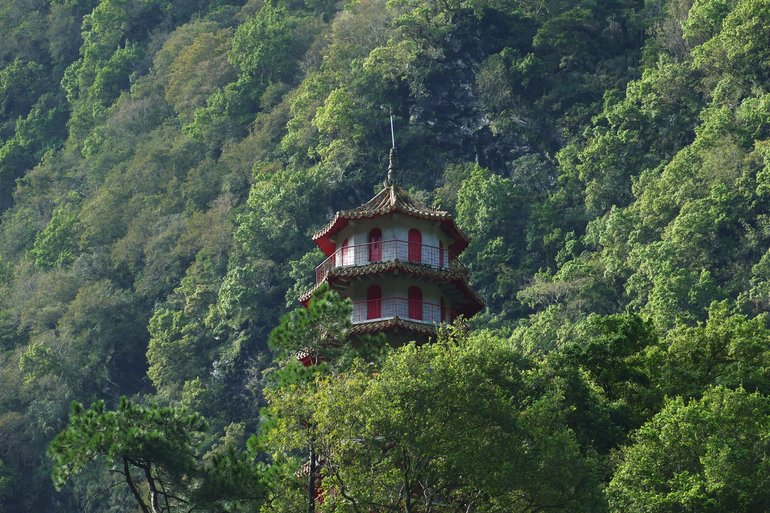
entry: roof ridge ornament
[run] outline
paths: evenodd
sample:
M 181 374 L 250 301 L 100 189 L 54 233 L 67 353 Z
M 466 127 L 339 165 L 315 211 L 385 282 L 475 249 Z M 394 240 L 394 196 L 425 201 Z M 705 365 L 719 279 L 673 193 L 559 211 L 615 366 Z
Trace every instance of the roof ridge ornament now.
M 393 116 L 392 111 L 390 113 L 390 125 L 391 131 L 392 147 L 389 153 L 389 163 L 387 173 L 387 178 L 385 182 L 385 187 L 390 187 L 395 184 L 394 175 L 396 164 L 397 157 L 395 141 L 395 136 Z

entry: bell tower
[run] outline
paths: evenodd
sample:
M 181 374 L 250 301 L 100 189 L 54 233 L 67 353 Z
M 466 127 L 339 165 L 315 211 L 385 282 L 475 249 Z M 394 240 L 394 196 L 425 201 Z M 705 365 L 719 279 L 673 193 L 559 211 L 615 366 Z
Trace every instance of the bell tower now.
M 316 285 L 299 299 L 306 305 L 314 290 L 323 283 L 353 301 L 352 335 L 360 335 L 386 332 L 389 342 L 396 344 L 415 339 L 424 340 L 435 333 L 439 324 L 451 322 L 457 315 L 472 316 L 483 308 L 484 302 L 468 285 L 468 269 L 456 258 L 470 243 L 448 212 L 430 208 L 415 201 L 395 182 L 396 152 L 394 146 L 390 152 L 388 175 L 381 191 L 364 204 L 350 210 L 339 211 L 327 225 L 313 236 L 314 243 L 328 256 L 315 270 Z

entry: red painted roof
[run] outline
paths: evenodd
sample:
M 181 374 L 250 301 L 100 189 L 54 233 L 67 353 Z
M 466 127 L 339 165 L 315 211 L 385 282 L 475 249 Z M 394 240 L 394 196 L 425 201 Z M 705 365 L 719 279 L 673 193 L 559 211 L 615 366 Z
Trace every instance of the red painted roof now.
M 313 239 L 327 256 L 331 255 L 336 249 L 335 244 L 331 241 L 331 237 L 345 227 L 350 220 L 361 219 L 369 219 L 393 213 L 400 213 L 414 218 L 440 222 L 444 232 L 452 238 L 453 242 L 449 248 L 456 256 L 467 247 L 469 242 L 467 238 L 456 225 L 450 213 L 442 210 L 432 209 L 417 202 L 402 189 L 396 185 L 390 185 L 385 187 L 376 195 L 366 203 L 356 208 L 337 212 L 334 218 L 321 230 L 314 235 Z

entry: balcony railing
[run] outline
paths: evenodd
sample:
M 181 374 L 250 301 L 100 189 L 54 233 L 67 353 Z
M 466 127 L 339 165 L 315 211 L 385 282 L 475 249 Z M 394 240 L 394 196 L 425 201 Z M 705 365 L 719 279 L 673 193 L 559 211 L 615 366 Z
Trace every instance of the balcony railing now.
M 324 281 L 331 269 L 339 267 L 360 266 L 378 262 L 403 261 L 423 265 L 437 269 L 446 269 L 457 270 L 467 273 L 467 268 L 451 253 L 447 249 L 399 240 L 387 240 L 363 244 L 351 245 L 338 249 L 316 268 L 316 283 Z
M 385 298 L 353 302 L 352 324 L 356 324 L 391 319 L 396 317 L 426 324 L 437 324 L 450 321 L 455 317 L 453 312 L 449 307 L 427 302 L 398 297 Z

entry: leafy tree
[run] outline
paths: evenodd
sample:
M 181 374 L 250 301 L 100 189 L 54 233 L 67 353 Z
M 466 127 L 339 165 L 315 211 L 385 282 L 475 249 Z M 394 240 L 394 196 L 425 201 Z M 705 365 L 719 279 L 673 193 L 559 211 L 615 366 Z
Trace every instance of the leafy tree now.
M 496 311 L 505 305 L 504 309 L 513 315 L 517 306 L 509 301 L 524 281 L 521 273 L 525 263 L 525 246 L 519 242 L 524 238 L 524 229 L 528 214 L 521 189 L 512 181 L 477 166 L 464 181 L 457 194 L 457 222 L 472 240 L 466 257 L 471 259 L 470 267 L 473 281 Z
M 316 411 L 315 395 L 318 391 L 314 376 L 345 373 L 355 359 L 363 357 L 372 365 L 379 361 L 387 347 L 384 337 L 358 337 L 354 344 L 350 334 L 352 306 L 349 299 L 343 299 L 324 284 L 314 291 L 306 307 L 299 307 L 281 317 L 279 325 L 271 332 L 269 341 L 272 347 L 279 351 L 278 360 L 280 368 L 268 370 L 268 384 L 264 391 L 269 405 L 264 411 L 267 421 L 263 423 L 260 441 L 265 451 L 272 454 L 274 472 L 271 487 L 270 509 L 295 508 L 303 502 L 311 504 L 310 508 L 314 510 L 319 488 L 317 482 L 318 472 L 316 467 L 322 456 L 319 452 L 319 433 L 314 415 Z M 308 453 L 307 488 L 304 494 L 295 475 L 297 454 L 303 455 Z M 294 445 L 290 451 L 279 442 L 287 436 L 292 438 Z M 288 394 L 294 398 L 288 402 L 277 402 L 270 398 L 284 397 Z
M 193 378 L 204 369 L 212 359 L 210 352 L 214 340 L 201 325 L 193 322 L 180 311 L 170 311 L 166 309 L 159 309 L 154 315 L 149 326 L 151 338 L 148 346 L 147 357 L 149 364 L 147 374 L 160 394 L 173 396 L 182 391 L 178 389 L 185 381 Z M 191 357 L 179 358 L 183 355 L 195 355 Z
M 329 290 L 328 286 L 324 285 L 314 292 L 306 308 L 297 308 L 282 317 L 279 325 L 271 332 L 270 339 L 271 346 L 284 352 L 294 359 L 299 351 L 306 351 L 321 361 L 334 360 L 334 354 L 347 344 L 350 335 L 352 306 L 349 300 L 342 300 L 336 292 Z
M 51 216 L 51 220 L 44 230 L 38 233 L 31 253 L 35 259 L 35 264 L 42 268 L 49 268 L 66 265 L 72 261 L 76 255 L 77 249 L 77 211 L 73 205 L 64 204 L 56 209 Z
M 17 180 L 41 158 L 49 150 L 58 146 L 63 135 L 63 125 L 65 121 L 67 112 L 57 91 L 41 95 L 26 116 L 16 118 L 13 136 L 3 141 L 0 145 L 0 212 L 11 206 L 13 194 Z
M 390 353 L 379 371 L 360 361 L 342 375 L 319 375 L 310 387 L 283 387 L 267 394 L 276 420 L 266 439 L 274 448 L 289 454 L 303 448 L 301 426 L 288 420 L 303 411 L 306 426 L 312 426 L 316 446 L 323 461 L 321 487 L 324 499 L 320 511 L 431 511 L 440 504 L 452 511 L 535 511 L 544 507 L 567 511 L 588 511 L 601 506 L 594 458 L 583 453 L 565 422 L 562 391 L 557 388 L 538 389 L 531 375 L 531 364 L 503 341 L 483 334 L 469 337 L 449 333 L 435 343 L 418 347 L 411 343 Z
M 233 43 L 232 48 L 228 55 L 230 62 L 238 69 L 241 76 L 246 77 L 256 86 L 263 89 L 273 81 L 285 79 L 287 73 L 293 70 L 293 63 L 291 47 L 293 36 L 292 32 L 296 23 L 285 8 L 281 6 L 276 6 L 271 2 L 266 2 L 255 16 L 240 26 L 233 37 Z
M 697 2 L 692 11 L 700 15 L 689 21 L 685 28 L 686 37 L 691 34 L 693 38 L 708 39 L 705 43 L 693 51 L 696 64 L 710 71 L 720 78 L 728 79 L 739 84 L 745 84 L 744 88 L 748 89 L 756 84 L 760 84 L 770 76 L 770 52 L 767 47 L 768 27 L 767 1 L 763 0 L 745 0 L 734 4 L 717 0 Z M 703 24 L 709 29 L 704 34 L 698 32 L 698 17 L 711 21 Z M 724 83 L 719 89 L 724 90 Z
M 625 434 L 638 427 L 659 409 L 661 398 L 654 381 L 659 369 L 651 368 L 660 358 L 656 355 L 659 345 L 653 325 L 636 315 L 620 314 L 603 317 L 593 314 L 578 326 L 575 334 L 576 342 L 567 346 L 564 350 L 587 375 L 589 380 L 601 389 L 606 399 L 614 421 Z
M 678 63 L 662 58 L 654 65 L 645 70 L 640 79 L 628 83 L 623 99 L 611 91 L 606 94 L 603 112 L 599 115 L 602 123 L 594 129 L 580 152 L 575 170 L 585 185 L 585 202 L 588 209 L 593 214 L 605 212 L 613 205 L 623 206 L 632 200 L 630 177 L 636 175 L 649 168 L 654 168 L 692 141 L 697 120 L 697 114 L 704 104 L 696 86 L 698 76 L 693 74 L 689 65 Z M 566 158 L 560 158 L 563 172 L 573 172 L 571 162 Z
M 768 502 L 768 436 L 770 413 L 770 403 L 766 396 L 755 393 L 751 394 L 742 389 L 732 390 L 722 387 L 708 389 L 701 399 L 687 402 L 680 398 L 671 399 L 659 414 L 639 430 L 635 438 L 635 443 L 623 451 L 623 461 L 615 472 L 607 491 L 611 511 L 656 513 L 674 511 L 720 512 L 724 511 L 747 512 L 762 510 Z
M 215 92 L 217 88 L 225 85 L 234 78 L 234 73 L 226 58 L 226 51 L 229 47 L 232 36 L 230 30 L 212 30 L 201 33 L 186 46 L 173 55 L 174 60 L 170 63 L 168 73 L 168 83 L 165 94 L 166 99 L 173 105 L 179 114 L 191 116 L 195 108 L 203 106 L 207 98 Z
M 68 426 L 49 445 L 49 454 L 54 462 L 52 473 L 54 482 L 59 489 L 68 481 L 76 477 L 95 460 L 102 459 L 115 466 L 115 471 L 122 476 L 142 513 L 159 513 L 212 507 L 229 509 L 239 503 L 254 503 L 262 499 L 259 467 L 253 462 L 253 455 L 238 454 L 231 447 L 224 454 L 212 457 L 209 461 L 201 460 L 206 423 L 200 415 L 175 407 L 142 406 L 122 397 L 116 410 L 106 410 L 102 401 L 95 403 L 86 411 L 79 403 L 73 403 Z M 142 494 L 145 486 L 147 491 L 147 498 Z
M 695 327 L 679 326 L 669 332 L 666 338 L 668 353 L 662 375 L 661 387 L 671 396 L 699 397 L 702 392 L 712 386 L 742 387 L 749 392 L 759 392 L 766 395 L 770 392 L 770 370 L 767 366 L 768 351 L 767 342 L 770 338 L 764 316 L 749 317 L 733 310 L 727 301 L 715 302 L 710 305 L 708 321 Z
M 32 106 L 43 91 L 41 82 L 44 70 L 43 66 L 35 62 L 25 62 L 17 57 L 11 64 L 0 69 L 0 98 L 3 98 L 0 108 L 0 131 L 4 136 L 7 132 L 6 128 L 8 121 L 15 121 L 16 117 L 27 114 Z
M 265 2 L 259 11 L 239 26 L 232 37 L 232 45 L 227 54 L 228 60 L 238 73 L 237 79 L 214 92 L 208 99 L 206 106 L 196 109 L 191 123 L 186 127 L 188 132 L 197 138 L 218 144 L 229 138 L 237 139 L 244 135 L 243 129 L 254 117 L 260 106 L 260 99 L 270 86 L 277 83 L 290 83 L 294 81 L 301 53 L 311 42 L 319 27 L 310 20 L 298 16 L 279 2 Z

